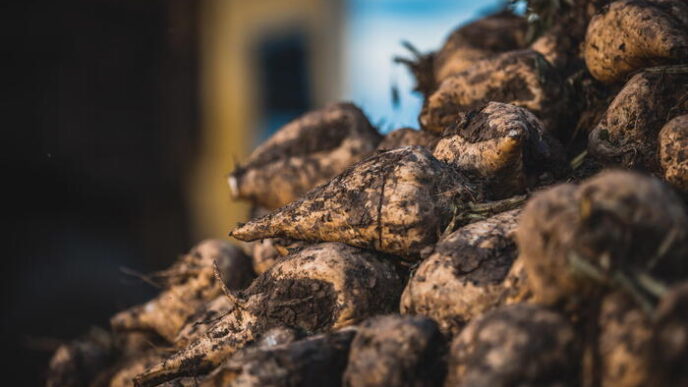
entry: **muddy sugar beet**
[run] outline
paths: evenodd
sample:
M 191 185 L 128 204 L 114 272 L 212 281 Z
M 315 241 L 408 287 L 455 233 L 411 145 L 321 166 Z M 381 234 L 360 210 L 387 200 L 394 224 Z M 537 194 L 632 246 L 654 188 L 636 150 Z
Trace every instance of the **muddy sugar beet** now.
M 473 387 L 508 386 L 554 386 L 577 385 L 579 352 L 573 327 L 559 314 L 541 307 L 533 305 L 520 304 L 505 307 L 495 310 L 471 322 L 451 344 L 446 385 Z
M 326 182 L 352 164 L 374 151 L 381 137 L 358 108 L 352 104 L 340 103 L 307 114 L 283 127 L 249 156 L 248 160 L 229 175 L 228 181 L 233 197 L 249 200 L 256 204 L 272 209 L 283 206 L 295 200 L 314 187 Z
M 562 184 L 536 194 L 525 207 L 517 232 L 517 240 L 533 292 L 538 301 L 549 304 L 582 302 L 605 286 L 620 286 L 631 293 L 636 291 L 627 284 L 636 282 L 638 273 L 645 273 L 665 283 L 672 283 L 686 277 L 688 268 L 685 258 L 688 254 L 688 219 L 683 205 L 676 195 L 658 179 L 632 172 L 622 171 L 602 172 L 578 185 Z
M 70 343 L 61 345 L 56 351 L 50 361 L 46 387 L 74 387 L 88 385 L 104 370 L 112 364 L 118 355 L 111 335 L 107 332 L 100 330 L 92 330 L 90 333 Z
M 230 288 L 239 289 L 247 285 L 253 277 L 250 260 L 236 247 L 226 242 L 217 240 L 208 240 L 200 243 L 168 270 L 153 275 L 152 279 L 162 282 L 165 287 L 159 296 L 143 305 L 139 305 L 115 315 L 111 320 L 112 328 L 116 331 L 151 331 L 173 343 L 188 318 L 209 301 L 222 294 L 222 287 L 214 273 L 214 266 L 217 265 Z
M 200 308 L 192 315 L 187 319 L 185 324 L 180 330 L 174 342 L 174 346 L 180 348 L 185 347 L 200 337 L 206 334 L 215 324 L 223 316 L 232 311 L 235 306 L 233 300 L 228 297 L 223 293 Z
M 444 354 L 445 340 L 434 321 L 424 317 L 390 315 L 374 317 L 361 324 L 353 341 L 349 352 L 348 365 L 342 379 L 344 387 L 383 387 L 410 386 L 419 387 L 440 385 L 445 374 Z
M 247 242 L 241 242 L 240 246 L 243 251 L 252 258 L 253 269 L 256 274 L 261 274 L 272 266 L 283 257 L 289 254 L 294 253 L 305 247 L 308 243 L 302 241 L 298 241 L 285 238 L 269 238 Z M 259 207 L 255 207 L 251 210 L 250 219 L 257 219 L 270 213 L 269 210 Z
M 650 314 L 644 312 L 632 298 L 620 292 L 612 292 L 602 299 L 598 320 L 598 334 L 593 343 L 597 348 L 598 370 L 601 385 L 625 387 L 640 386 L 684 386 L 688 380 L 688 374 L 685 369 L 688 352 L 688 283 L 682 282 L 667 289 L 661 297 L 657 306 Z
M 397 61 L 407 65 L 416 79 L 416 90 L 428 96 L 446 78 L 451 75 L 462 71 L 479 61 L 494 55 L 508 51 L 525 48 L 526 42 L 525 36 L 527 24 L 525 19 L 508 11 L 502 11 L 459 27 L 450 33 L 443 45 L 438 51 L 423 55 L 416 54 L 415 60 L 397 59 Z
M 650 381 L 656 385 L 672 385 L 683 386 L 688 385 L 688 369 L 686 361 L 688 357 L 688 282 L 685 281 L 672 287 L 663 295 L 657 308 L 654 320 L 652 336 L 650 340 L 650 349 L 649 356 L 651 360 L 650 366 L 651 372 Z
M 283 237 L 311 241 L 335 241 L 397 255 L 412 260 L 417 260 L 422 249 L 435 243 L 452 218 L 454 205 L 480 199 L 480 191 L 455 169 L 437 160 L 425 148 L 408 146 L 377 154 L 359 162 L 326 184 L 311 191 L 301 199 L 264 217 L 249 222 L 233 230 L 230 235 L 244 241 L 275 237 Z
M 679 169 L 681 160 L 671 161 L 668 157 L 673 154 L 667 151 L 667 140 L 673 136 L 674 129 L 668 129 L 660 137 L 660 131 L 667 122 L 673 118 L 688 113 L 688 66 L 672 66 L 670 67 L 660 67 L 638 73 L 631 78 L 613 100 L 601 119 L 588 135 L 588 150 L 591 155 L 605 164 L 626 167 L 656 173 L 662 168 L 669 170 L 676 165 Z M 672 178 L 670 173 L 667 178 Z M 660 156 L 664 161 L 660 161 Z
M 457 123 L 445 131 L 442 138 L 435 147 L 433 154 L 436 158 L 449 164 L 477 179 L 484 182 L 487 194 L 493 199 L 501 199 L 522 193 L 529 187 L 536 185 L 541 174 L 547 171 L 560 176 L 565 169 L 564 150 L 560 143 L 547 132 L 540 120 L 527 110 L 513 105 L 495 102 L 491 102 L 480 108 L 457 116 Z
M 235 306 L 203 334 L 179 351 L 139 375 L 136 380 L 140 386 L 152 386 L 178 377 L 200 375 L 207 373 L 249 342 L 255 339 L 272 327 L 284 325 L 310 332 L 322 332 L 345 327 L 356 323 L 370 316 L 391 311 L 397 307 L 401 288 L 401 280 L 391 264 L 377 257 L 376 253 L 337 243 L 326 243 L 309 247 L 282 260 L 257 278 L 248 289 L 230 296 Z
M 661 130 L 659 134 L 659 154 L 660 164 L 664 179 L 685 193 L 688 193 L 688 155 L 685 150 L 688 149 L 688 114 L 674 118 L 668 122 Z
M 351 342 L 356 333 L 356 329 L 346 328 L 339 331 L 315 335 L 301 340 L 271 345 L 261 343 L 244 349 L 238 352 L 205 378 L 201 378 L 200 386 L 245 386 L 297 386 L 312 387 L 340 385 L 342 376 L 347 363 L 347 356 Z
M 525 48 L 526 23 L 525 19 L 510 12 L 504 11 L 478 20 L 461 27 L 451 33 L 440 50 L 435 54 L 434 65 L 434 75 L 438 84 L 451 75 L 461 72 L 480 60 L 505 52 Z
M 557 72 L 540 53 L 530 50 L 520 50 L 505 53 L 480 61 L 463 71 L 447 77 L 427 99 L 419 117 L 419 122 L 424 129 L 438 133 L 441 133 L 452 125 L 456 120 L 457 113 L 470 111 L 491 101 L 507 103 L 528 109 L 543 121 L 548 131 L 557 132 L 565 120 L 563 116 L 568 113 L 566 106 L 564 85 Z
M 688 4 L 681 0 L 651 0 L 647 1 L 622 0 L 613 2 L 599 14 L 593 17 L 589 25 L 585 41 L 584 55 L 587 66 L 593 76 L 602 81 L 608 83 L 621 81 L 628 74 L 636 70 L 656 65 L 686 62 L 688 58 Z
M 408 282 L 401 299 L 400 309 L 402 314 L 417 314 L 427 316 L 438 322 L 442 331 L 449 335 L 457 335 L 468 321 L 502 304 L 523 300 L 517 296 L 526 292 L 523 281 L 515 281 L 521 273 L 518 264 L 511 273 L 512 265 L 517 255 L 515 236 L 519 210 L 513 210 L 466 226 L 440 240 L 435 247 L 433 253 L 420 264 Z
M 652 330 L 650 318 L 646 315 L 628 295 L 618 292 L 606 295 L 602 300 L 598 321 L 598 336 L 594 343 L 597 347 L 601 385 L 625 387 L 648 385 L 652 385 L 649 380 L 650 371 L 650 339 Z

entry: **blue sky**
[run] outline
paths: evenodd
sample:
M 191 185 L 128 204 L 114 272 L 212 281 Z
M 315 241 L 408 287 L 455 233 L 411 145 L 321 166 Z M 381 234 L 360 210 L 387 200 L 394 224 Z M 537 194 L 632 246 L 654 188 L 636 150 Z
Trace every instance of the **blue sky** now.
M 418 127 L 417 119 L 422 103 L 420 96 L 412 93 L 413 81 L 409 72 L 401 65 L 393 64 L 394 55 L 407 54 L 406 49 L 401 46 L 402 40 L 408 40 L 422 52 L 439 49 L 449 33 L 457 26 L 497 10 L 503 2 L 498 0 L 348 0 L 347 19 L 344 53 L 345 61 L 343 99 L 350 100 L 361 106 L 374 124 L 386 131 L 404 126 Z M 400 96 L 400 106 L 394 110 L 391 100 L 391 87 L 396 82 Z

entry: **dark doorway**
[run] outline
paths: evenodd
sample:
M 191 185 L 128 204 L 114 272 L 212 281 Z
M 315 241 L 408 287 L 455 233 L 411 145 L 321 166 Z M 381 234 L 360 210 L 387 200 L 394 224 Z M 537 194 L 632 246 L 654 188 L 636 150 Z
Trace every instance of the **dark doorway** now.
M 271 35 L 263 39 L 257 44 L 258 74 L 259 95 L 261 96 L 260 107 L 260 120 L 255 141 L 256 145 L 262 142 L 282 126 L 310 109 L 311 105 L 310 85 L 308 68 L 309 56 L 307 41 L 305 34 L 299 31 L 293 31 L 288 33 Z

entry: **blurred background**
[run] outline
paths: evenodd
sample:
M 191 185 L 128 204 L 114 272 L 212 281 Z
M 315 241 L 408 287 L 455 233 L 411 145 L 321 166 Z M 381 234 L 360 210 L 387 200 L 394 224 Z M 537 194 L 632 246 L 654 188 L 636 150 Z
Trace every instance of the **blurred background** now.
M 3 2 L 4 72 L 3 85 L 7 140 L 3 141 L 4 191 L 8 199 L 4 220 L 8 247 L 3 260 L 3 302 L 2 325 L 4 350 L 12 355 L 4 385 L 41 385 L 51 353 L 61 342 L 72 339 L 93 326 L 107 327 L 109 317 L 116 311 L 151 298 L 156 290 L 123 272 L 122 267 L 143 273 L 162 269 L 203 238 L 225 238 L 229 229 L 246 218 L 247 206 L 230 200 L 224 176 L 260 142 L 288 121 L 309 110 L 340 100 L 351 100 L 363 108 L 372 123 L 384 132 L 403 126 L 416 127 L 422 99 L 412 93 L 413 82 L 408 71 L 392 62 L 395 55 L 410 55 L 400 43 L 406 39 L 422 52 L 438 49 L 450 31 L 458 25 L 501 9 L 504 1 L 438 0 L 79 0 L 48 1 L 27 0 Z

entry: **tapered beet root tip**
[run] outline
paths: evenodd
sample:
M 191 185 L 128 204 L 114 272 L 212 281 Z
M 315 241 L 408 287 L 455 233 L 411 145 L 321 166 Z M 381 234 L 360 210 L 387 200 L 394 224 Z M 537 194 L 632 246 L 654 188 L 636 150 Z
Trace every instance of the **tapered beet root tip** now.
M 245 242 L 252 241 L 263 238 L 267 228 L 269 230 L 270 222 L 269 217 L 265 217 L 261 218 L 245 223 L 238 224 L 234 229 L 229 232 L 229 236 L 234 238 Z

